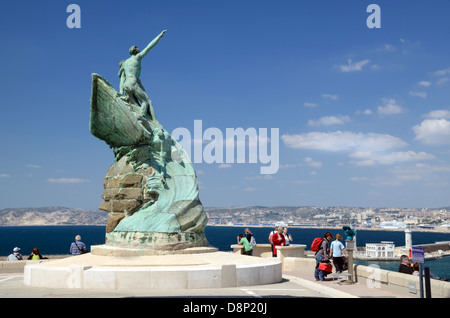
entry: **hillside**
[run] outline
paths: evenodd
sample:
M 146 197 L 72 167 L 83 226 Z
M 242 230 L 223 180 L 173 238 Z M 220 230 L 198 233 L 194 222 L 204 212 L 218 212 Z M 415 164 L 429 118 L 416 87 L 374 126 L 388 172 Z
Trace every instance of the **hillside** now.
M 97 210 L 85 210 L 76 208 L 56 207 L 41 207 L 39 208 L 12 208 L 0 209 L 0 226 L 18 226 L 41 225 L 106 225 L 108 217 L 108 213 Z
M 403 222 L 408 221 L 411 225 L 416 227 L 420 224 L 431 224 L 435 226 L 450 224 L 450 208 L 433 209 L 389 208 L 378 208 L 374 209 L 359 207 L 329 207 L 307 206 L 275 206 L 271 207 L 257 206 L 235 206 L 233 207 L 205 207 L 208 218 L 209 224 L 221 225 L 232 224 L 267 224 L 272 225 L 279 222 L 294 224 L 304 224 L 327 226 L 340 226 L 344 224 L 349 224 L 365 226 L 369 224 L 379 224 L 385 221 L 394 221 Z M 39 208 L 14 208 L 0 209 L 0 226 L 56 225 L 106 225 L 109 213 L 98 210 L 85 210 L 77 208 L 57 207 L 41 207 Z

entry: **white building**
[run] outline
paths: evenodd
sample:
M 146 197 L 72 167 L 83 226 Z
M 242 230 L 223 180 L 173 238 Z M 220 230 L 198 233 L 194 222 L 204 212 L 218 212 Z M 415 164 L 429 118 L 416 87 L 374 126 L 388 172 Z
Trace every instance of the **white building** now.
M 381 258 L 394 257 L 395 255 L 395 246 L 394 242 L 383 241 L 380 243 L 366 243 L 366 257 Z

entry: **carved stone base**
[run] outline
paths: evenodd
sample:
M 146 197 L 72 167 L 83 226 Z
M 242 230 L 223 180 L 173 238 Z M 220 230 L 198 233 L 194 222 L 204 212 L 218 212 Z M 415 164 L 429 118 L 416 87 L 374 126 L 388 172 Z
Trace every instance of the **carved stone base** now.
M 209 244 L 204 233 L 203 232 L 197 233 L 169 233 L 147 232 L 118 232 L 114 231 L 106 234 L 106 246 L 116 248 L 135 250 L 138 255 L 151 255 L 178 254 L 183 250 L 198 247 L 209 247 Z
M 218 249 L 214 247 L 195 247 L 183 249 L 165 250 L 138 249 L 105 245 L 98 245 L 94 246 L 91 246 L 91 253 L 94 255 L 106 256 L 123 257 L 147 256 L 154 255 L 163 255 L 186 254 L 190 254 L 209 253 L 218 251 Z
M 190 289 L 206 288 L 211 289 L 240 287 L 278 283 L 282 281 L 282 272 L 281 261 L 276 258 L 262 258 L 217 251 L 208 253 L 194 253 L 167 255 L 156 255 L 129 257 L 103 256 L 90 253 L 67 258 L 27 264 L 24 269 L 24 285 L 42 288 L 75 289 L 93 290 L 144 291 Z

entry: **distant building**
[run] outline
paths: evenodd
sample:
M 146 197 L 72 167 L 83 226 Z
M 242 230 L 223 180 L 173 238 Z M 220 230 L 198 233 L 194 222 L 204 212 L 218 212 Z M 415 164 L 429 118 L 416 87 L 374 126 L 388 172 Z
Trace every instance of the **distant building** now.
M 377 258 L 387 258 L 394 257 L 395 255 L 395 246 L 394 242 L 383 241 L 380 243 L 366 243 L 366 257 Z
M 381 228 L 385 228 L 389 229 L 389 228 L 393 229 L 397 229 L 406 228 L 406 224 L 402 222 L 398 222 L 394 220 L 393 221 L 389 221 L 381 222 L 379 226 Z

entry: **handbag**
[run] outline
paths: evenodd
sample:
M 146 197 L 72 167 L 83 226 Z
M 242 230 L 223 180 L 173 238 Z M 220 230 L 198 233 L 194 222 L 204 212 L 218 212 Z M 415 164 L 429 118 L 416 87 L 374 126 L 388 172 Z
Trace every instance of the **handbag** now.
M 332 265 L 329 263 L 321 262 L 320 264 L 319 262 L 318 269 L 323 271 L 325 273 L 323 274 L 328 274 L 332 272 Z
M 344 271 L 348 270 L 348 262 L 346 258 L 344 257 L 342 266 L 342 270 Z

